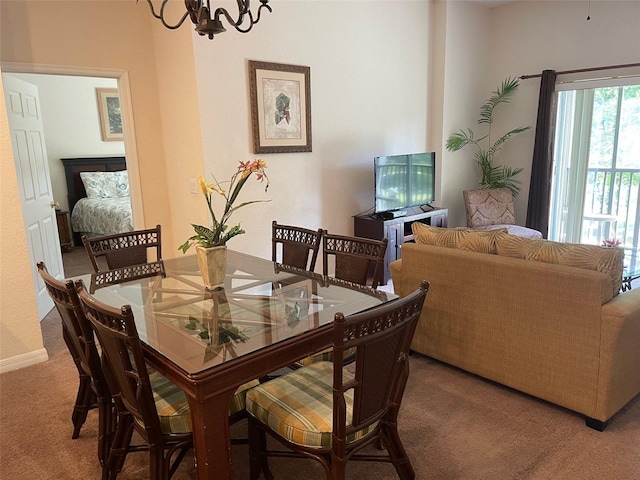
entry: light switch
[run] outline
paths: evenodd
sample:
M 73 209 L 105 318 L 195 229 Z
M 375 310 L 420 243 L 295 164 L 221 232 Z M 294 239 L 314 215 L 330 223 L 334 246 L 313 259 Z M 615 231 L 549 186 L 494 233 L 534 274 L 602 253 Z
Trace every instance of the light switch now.
M 190 193 L 195 194 L 199 193 L 198 192 L 197 178 L 190 178 L 189 181 L 189 185 Z

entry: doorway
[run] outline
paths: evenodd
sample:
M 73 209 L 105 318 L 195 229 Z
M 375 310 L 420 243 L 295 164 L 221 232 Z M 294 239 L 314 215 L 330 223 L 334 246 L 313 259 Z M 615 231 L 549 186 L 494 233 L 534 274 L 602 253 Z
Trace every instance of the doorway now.
M 144 217 L 142 209 L 142 202 L 139 176 L 138 161 L 135 146 L 135 139 L 128 74 L 124 71 L 118 70 L 59 66 L 11 63 L 2 63 L 1 69 L 3 74 L 13 75 L 26 74 L 63 76 L 69 79 L 73 77 L 92 77 L 106 79 L 116 84 L 120 97 L 124 136 L 124 143 L 123 148 L 126 153 L 131 193 L 131 201 L 134 219 L 141 221 Z M 66 203 L 66 182 L 62 176 L 62 195 Z M 92 152 L 83 152 L 84 157 Z M 50 159 L 56 157 L 49 154 Z M 98 100 L 93 100 L 95 106 Z M 60 188 L 56 194 L 60 195 Z
M 38 88 L 44 126 L 50 177 L 54 199 L 59 204 L 57 208 L 69 216 L 71 212 L 67 200 L 67 188 L 64 169 L 61 158 L 93 156 L 125 156 L 124 141 L 104 141 L 101 134 L 97 97 L 98 89 L 117 89 L 117 80 L 112 78 L 20 73 L 10 73 L 3 76 L 16 78 L 34 85 Z

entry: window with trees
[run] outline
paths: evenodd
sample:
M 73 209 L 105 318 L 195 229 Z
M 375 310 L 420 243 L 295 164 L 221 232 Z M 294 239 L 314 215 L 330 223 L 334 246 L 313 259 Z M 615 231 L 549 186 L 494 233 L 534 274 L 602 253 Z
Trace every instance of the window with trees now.
M 638 248 L 640 201 L 640 78 L 585 82 L 578 87 L 574 84 L 558 85 L 557 114 L 549 234 L 550 239 L 560 241 L 596 244 L 610 243 L 617 244 L 624 248 L 627 268 L 637 269 L 640 262 L 638 258 Z

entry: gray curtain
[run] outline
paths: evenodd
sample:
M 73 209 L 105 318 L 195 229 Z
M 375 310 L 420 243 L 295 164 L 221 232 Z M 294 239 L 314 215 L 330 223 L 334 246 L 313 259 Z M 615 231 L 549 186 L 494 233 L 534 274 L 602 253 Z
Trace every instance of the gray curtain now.
M 540 91 L 533 157 L 527 213 L 526 226 L 542 232 L 544 238 L 548 237 L 549 218 L 554 142 L 555 118 L 555 90 L 556 72 L 552 70 L 543 70 L 541 78 Z

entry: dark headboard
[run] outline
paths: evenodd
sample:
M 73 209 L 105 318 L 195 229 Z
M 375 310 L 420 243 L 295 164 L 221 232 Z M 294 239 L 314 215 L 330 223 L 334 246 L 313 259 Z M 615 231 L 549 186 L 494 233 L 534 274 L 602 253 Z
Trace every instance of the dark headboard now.
M 118 157 L 97 157 L 75 158 L 65 158 L 61 159 L 64 166 L 68 193 L 68 204 L 69 212 L 72 212 L 73 208 L 78 200 L 86 196 L 84 185 L 80 176 L 80 172 L 97 171 L 118 171 L 126 169 L 126 161 L 124 156 Z

